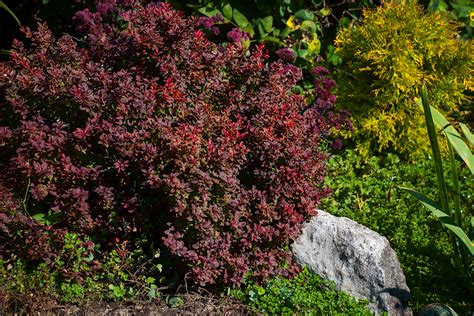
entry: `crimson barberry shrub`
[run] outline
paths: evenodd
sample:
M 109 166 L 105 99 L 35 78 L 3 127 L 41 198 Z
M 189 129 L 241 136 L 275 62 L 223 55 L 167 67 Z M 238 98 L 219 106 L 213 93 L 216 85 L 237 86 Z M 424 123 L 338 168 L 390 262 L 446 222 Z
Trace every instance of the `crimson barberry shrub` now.
M 287 247 L 299 232 L 301 223 L 315 212 L 316 205 L 330 192 L 322 184 L 326 169 L 327 154 L 320 148 L 331 139 L 332 131 L 348 125 L 347 116 L 333 112 L 334 96 L 329 92 L 334 84 L 320 68 L 315 73 L 316 88 L 314 104 L 307 105 L 303 97 L 290 91 L 301 76 L 299 68 L 281 61 L 269 62 L 262 44 L 248 51 L 240 41 L 219 45 L 206 39 L 198 19 L 185 17 L 165 3 L 142 4 L 132 0 L 100 2 L 95 13 L 87 10 L 76 13 L 74 20 L 81 38 L 65 35 L 55 40 L 46 25 L 40 24 L 36 31 L 24 30 L 28 44 L 16 41 L 9 60 L 0 64 L 0 193 L 0 254 L 16 253 L 33 258 L 50 260 L 56 256 L 57 245 L 67 231 L 93 236 L 96 243 L 103 243 L 118 236 L 124 240 L 146 228 L 161 237 L 161 242 L 200 284 L 239 284 L 247 271 L 262 277 L 282 272 L 284 262 L 288 262 L 291 271 L 297 271 Z

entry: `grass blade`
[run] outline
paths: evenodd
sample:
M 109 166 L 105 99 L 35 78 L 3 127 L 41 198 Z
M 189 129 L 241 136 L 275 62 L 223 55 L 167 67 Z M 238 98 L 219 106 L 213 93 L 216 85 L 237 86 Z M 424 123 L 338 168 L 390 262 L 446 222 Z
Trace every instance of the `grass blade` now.
M 3 1 L 0 1 L 0 8 L 2 8 L 6 10 L 16 21 L 18 24 L 19 25 L 21 26 L 21 23 L 14 13 L 10 9 Z
M 472 257 L 474 254 L 474 245 L 470 239 L 462 229 L 462 228 L 456 225 L 449 215 L 442 211 L 439 205 L 434 201 L 430 199 L 426 196 L 410 188 L 400 187 L 402 189 L 410 193 L 426 207 L 433 213 L 433 215 L 440 219 L 443 225 L 451 231 L 466 248 Z
M 466 138 L 472 147 L 473 145 L 474 147 L 474 136 L 466 125 L 462 123 L 460 123 L 461 130 L 462 130 Z
M 433 121 L 433 119 L 429 103 L 427 89 L 425 85 L 423 85 L 421 90 L 422 102 L 428 133 L 433 154 L 434 162 L 440 196 L 440 200 L 441 208 L 445 213 L 449 213 L 449 206 L 447 190 L 445 182 L 443 170 L 441 157 L 437 137 L 437 133 Z
M 444 133 L 455 150 L 462 159 L 466 164 L 470 170 L 473 175 L 474 173 L 474 157 L 472 153 L 464 141 L 461 136 L 457 131 L 444 117 L 436 108 L 430 107 L 434 123 Z

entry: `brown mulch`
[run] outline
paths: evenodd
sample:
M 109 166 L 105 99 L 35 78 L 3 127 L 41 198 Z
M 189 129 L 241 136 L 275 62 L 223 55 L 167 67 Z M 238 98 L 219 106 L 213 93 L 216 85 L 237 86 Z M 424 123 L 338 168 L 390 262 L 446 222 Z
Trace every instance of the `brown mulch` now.
M 178 306 L 171 306 L 163 300 L 153 302 L 145 301 L 139 301 L 116 303 L 95 302 L 81 306 L 70 305 L 49 307 L 33 313 L 27 313 L 31 315 L 86 316 L 92 315 L 97 316 L 105 315 L 120 316 L 143 315 L 163 315 L 167 316 L 176 315 L 259 315 L 255 311 L 233 299 L 229 298 L 218 298 L 196 294 L 183 294 L 175 296 L 183 299 Z M 9 315 L 26 315 L 23 311 L 18 313 L 6 314 Z

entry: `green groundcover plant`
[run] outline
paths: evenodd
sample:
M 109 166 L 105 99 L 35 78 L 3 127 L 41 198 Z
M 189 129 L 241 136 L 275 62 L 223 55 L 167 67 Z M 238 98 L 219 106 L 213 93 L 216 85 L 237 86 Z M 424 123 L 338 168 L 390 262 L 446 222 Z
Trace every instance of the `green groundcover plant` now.
M 454 250 L 448 233 L 439 220 L 407 193 L 398 189 L 398 186 L 415 187 L 431 198 L 437 197 L 437 184 L 432 159 L 423 159 L 413 164 L 403 163 L 397 155 L 389 154 L 365 158 L 359 155 L 353 150 L 346 150 L 343 154 L 333 156 L 329 162 L 330 166 L 327 182 L 334 191 L 331 198 L 325 200 L 322 207 L 334 215 L 348 217 L 386 236 L 395 250 L 404 272 L 412 295 L 410 302 L 415 311 L 432 302 L 442 302 L 450 304 L 458 310 L 465 310 L 472 300 L 462 278 L 454 267 L 452 261 Z M 461 203 L 468 209 L 474 206 L 474 182 L 467 168 L 460 168 L 460 179 L 464 184 L 461 188 Z M 453 183 L 448 180 L 448 186 L 452 187 Z
M 76 233 L 67 233 L 64 237 L 64 244 L 58 257 L 49 265 L 44 262 L 35 263 L 16 257 L 8 259 L 0 257 L 0 314 L 14 312 L 30 313 L 41 312 L 59 304 L 68 304 L 85 305 L 92 302 L 103 301 L 112 301 L 138 299 L 153 299 L 160 296 L 158 281 L 153 277 L 160 274 L 163 265 L 157 263 L 159 252 L 151 258 L 146 257 L 141 247 L 137 247 L 133 252 L 129 252 L 124 243 L 118 243 L 111 251 L 103 251 L 88 238 L 81 239 Z
M 342 292 L 336 291 L 333 283 L 324 280 L 307 269 L 303 269 L 295 278 L 291 279 L 280 277 L 276 277 L 271 279 L 263 285 L 257 284 L 249 280 L 246 281 L 244 286 L 240 289 L 230 291 L 230 294 L 246 304 L 253 307 L 258 311 L 267 314 L 292 315 L 296 314 L 315 315 L 373 315 L 367 308 L 367 301 L 363 300 L 359 301 Z

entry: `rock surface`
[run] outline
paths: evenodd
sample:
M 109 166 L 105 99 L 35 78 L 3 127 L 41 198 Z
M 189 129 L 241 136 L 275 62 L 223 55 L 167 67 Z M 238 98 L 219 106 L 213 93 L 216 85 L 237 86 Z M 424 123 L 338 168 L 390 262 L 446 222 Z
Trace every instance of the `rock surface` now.
M 388 240 L 374 231 L 347 218 L 334 216 L 318 209 L 318 214 L 305 224 L 301 235 L 292 246 L 293 253 L 297 261 L 322 277 L 334 281 L 338 289 L 346 292 L 358 298 L 368 299 L 370 309 L 378 315 L 382 312 L 386 312 L 390 315 L 412 315 L 411 310 L 406 306 L 410 295 L 406 280 L 394 250 L 390 246 Z

